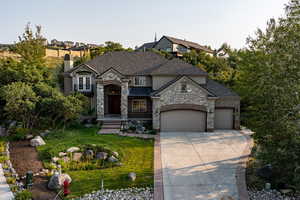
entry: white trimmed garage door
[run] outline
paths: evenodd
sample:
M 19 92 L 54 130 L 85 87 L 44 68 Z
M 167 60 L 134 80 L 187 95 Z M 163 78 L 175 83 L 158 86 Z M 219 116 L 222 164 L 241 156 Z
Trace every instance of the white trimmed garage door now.
M 166 132 L 204 132 L 206 127 L 206 113 L 204 112 L 192 110 L 173 110 L 169 111 L 166 111 L 161 113 L 161 131 Z
M 233 129 L 233 109 L 226 109 L 228 108 L 220 109 L 216 108 L 215 111 L 215 129 Z

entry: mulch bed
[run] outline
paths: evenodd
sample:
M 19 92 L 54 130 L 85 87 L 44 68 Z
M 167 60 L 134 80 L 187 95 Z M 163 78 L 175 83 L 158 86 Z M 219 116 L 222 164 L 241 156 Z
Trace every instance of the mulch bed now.
M 15 142 L 11 142 L 10 145 L 10 158 L 14 168 L 19 175 L 20 176 L 25 176 L 28 171 L 32 171 L 34 173 L 40 172 L 43 168 L 43 164 L 42 163 L 38 158 L 38 153 L 34 147 L 31 147 L 29 141 L 19 141 Z M 31 191 L 32 191 L 34 200 L 47 200 L 52 199 L 54 198 L 56 193 L 47 189 L 47 184 L 48 180 L 47 177 L 37 176 L 38 177 L 34 177 L 34 184 Z

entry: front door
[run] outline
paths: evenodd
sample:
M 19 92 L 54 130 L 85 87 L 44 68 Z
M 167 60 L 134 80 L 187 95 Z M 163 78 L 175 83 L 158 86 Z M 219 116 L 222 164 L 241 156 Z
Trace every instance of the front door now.
M 122 96 L 118 95 L 109 95 L 108 98 L 108 113 L 111 114 L 121 114 L 121 110 L 120 105 L 121 107 L 121 102 L 119 101 L 121 101 L 120 97 Z

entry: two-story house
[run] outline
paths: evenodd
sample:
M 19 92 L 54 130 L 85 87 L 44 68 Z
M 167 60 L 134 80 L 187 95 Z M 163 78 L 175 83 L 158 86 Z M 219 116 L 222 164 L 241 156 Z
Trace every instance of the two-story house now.
M 78 66 L 73 67 L 73 63 L 69 55 L 65 57 L 64 87 L 65 94 L 69 94 L 75 91 L 81 92 L 87 95 L 90 99 L 91 108 L 96 109 L 97 119 L 100 121 L 115 119 L 126 122 L 130 120 L 148 121 L 152 124 L 154 129 L 162 131 L 212 131 L 215 129 L 239 129 L 240 123 L 240 97 L 235 93 L 221 84 L 209 79 L 206 72 L 177 58 L 169 60 L 153 52 L 110 52 L 98 57 Z
M 179 57 L 188 52 L 192 50 L 205 52 L 206 53 L 212 55 L 214 54 L 214 51 L 207 47 L 201 45 L 197 43 L 172 37 L 168 36 L 163 36 L 160 40 L 143 44 L 142 46 L 137 49 L 137 51 L 145 51 L 149 49 L 153 49 L 165 51 L 174 54 L 174 55 Z

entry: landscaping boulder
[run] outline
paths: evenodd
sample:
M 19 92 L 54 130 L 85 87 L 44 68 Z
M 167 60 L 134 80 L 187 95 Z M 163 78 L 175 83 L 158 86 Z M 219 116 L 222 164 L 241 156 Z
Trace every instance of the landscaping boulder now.
M 144 134 L 145 130 L 145 126 L 144 128 L 143 126 L 139 124 L 139 125 L 136 126 L 136 133 L 140 134 Z
M 43 139 L 39 136 L 36 136 L 36 137 L 30 140 L 30 145 L 34 147 L 44 145 L 46 144 Z
M 8 131 L 7 131 L 5 127 L 0 126 L 0 136 L 7 136 Z
M 80 148 L 78 147 L 71 147 L 66 151 L 72 153 L 80 150 Z
M 131 181 L 135 181 L 136 177 L 136 174 L 134 172 L 130 172 L 128 175 L 128 177 Z
M 86 150 L 84 153 L 84 158 L 90 160 L 92 160 L 94 158 L 94 154 L 93 150 Z
M 74 153 L 72 159 L 74 161 L 80 161 L 82 157 L 82 153 L 81 153 L 77 152 L 79 153 Z
M 53 157 L 52 159 L 52 163 L 53 162 L 55 163 L 59 160 L 61 159 L 57 157 Z
M 115 157 L 119 157 L 119 153 L 117 152 L 112 152 L 112 155 Z
M 101 160 L 103 160 L 107 159 L 108 155 L 108 153 L 104 152 L 98 152 L 96 155 L 96 159 Z
M 113 156 L 110 156 L 108 159 L 109 162 L 118 162 L 118 159 Z
M 26 139 L 29 140 L 33 138 L 34 138 L 34 136 L 30 134 L 28 135 L 26 135 Z
M 58 156 L 59 154 L 59 157 L 61 157 L 67 156 L 67 153 L 63 152 L 59 152 Z
M 45 130 L 45 131 L 39 134 L 43 137 L 47 136 L 50 132 L 49 130 Z
M 67 180 L 70 184 L 72 180 L 71 177 L 67 174 L 63 174 L 55 173 L 50 179 L 48 184 L 48 188 L 52 190 L 62 189 L 60 188 L 62 187 L 65 180 Z

